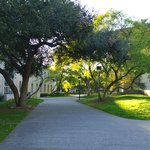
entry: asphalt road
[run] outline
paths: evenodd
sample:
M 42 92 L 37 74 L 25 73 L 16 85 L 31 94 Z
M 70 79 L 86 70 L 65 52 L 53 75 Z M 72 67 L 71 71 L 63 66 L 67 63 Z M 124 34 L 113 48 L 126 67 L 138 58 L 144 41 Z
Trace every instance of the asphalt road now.
M 125 119 L 111 115 L 87 106 L 81 104 L 77 102 L 75 97 L 65 97 L 63 98 L 53 98 L 47 99 L 31 112 L 30 115 L 25 118 L 8 137 L 0 146 L 0 150 L 150 150 L 150 121 L 141 121 L 135 120 Z

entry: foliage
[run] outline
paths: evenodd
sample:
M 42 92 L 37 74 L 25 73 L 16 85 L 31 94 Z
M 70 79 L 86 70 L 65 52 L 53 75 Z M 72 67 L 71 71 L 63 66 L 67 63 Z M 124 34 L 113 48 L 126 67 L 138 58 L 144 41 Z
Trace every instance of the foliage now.
M 137 65 L 139 67 L 135 69 L 137 70 L 135 71 L 140 72 L 149 73 L 150 71 L 150 62 L 149 64 L 150 56 L 150 25 L 150 21 L 148 20 L 140 20 L 142 21 L 137 21 L 134 23 L 134 27 L 132 29 L 132 33 L 129 40 L 130 40 L 131 46 L 131 55 L 132 59 L 129 63 L 133 65 Z
M 128 65 L 129 66 L 139 66 L 134 70 L 138 72 L 135 73 L 142 72 L 149 72 L 149 64 L 150 54 L 149 56 L 150 48 L 150 44 L 149 46 L 150 38 L 150 30 L 149 32 L 150 24 L 150 20 L 146 19 L 142 19 L 137 21 L 127 16 L 121 12 L 119 11 L 110 10 L 110 11 L 106 12 L 108 13 L 97 15 L 95 18 L 93 22 L 95 29 L 95 31 L 99 31 L 106 30 L 113 31 L 117 32 L 118 36 L 122 38 L 127 40 L 129 44 L 130 51 L 129 52 L 131 60 L 130 58 Z
M 68 93 L 62 93 L 58 92 L 57 94 L 57 92 L 53 92 L 53 93 L 48 94 L 50 93 L 42 93 L 41 92 L 40 97 L 57 97 L 68 96 Z
M 53 92 L 55 93 L 50 93 L 49 96 L 52 97 L 57 97 L 68 96 L 68 93 L 59 93 Z
M 133 119 L 148 120 L 150 119 L 150 98 L 143 95 L 135 94 L 129 94 L 125 95 L 115 96 L 110 97 L 103 103 L 96 103 L 96 98 L 95 96 L 88 98 L 88 97 L 80 101 L 82 103 L 93 107 L 104 111 L 121 117 Z
M 142 90 L 127 90 L 122 93 L 123 94 L 140 94 L 144 95 L 144 91 Z
M 42 100 L 34 99 L 30 99 L 26 102 L 30 105 L 32 105 L 32 106 L 29 110 L 29 108 L 20 109 L 22 108 L 9 108 L 14 104 L 14 100 L 5 101 L 0 103 L 0 134 L 1 132 L 0 137 L 0 143 L 6 138 L 11 131 L 15 128 L 18 123 L 20 123 L 23 118 L 37 105 L 42 102 Z
M 135 48 L 136 42 L 141 38 L 140 34 L 143 30 L 145 35 L 148 30 L 148 25 L 146 21 L 144 26 L 142 21 L 142 23 L 136 22 L 132 20 L 121 12 L 111 11 L 105 14 L 96 16 L 93 22 L 94 26 L 94 30 L 86 37 L 85 41 L 82 42 L 82 46 L 78 48 L 80 48 L 80 52 L 83 59 L 88 60 L 95 63 L 97 62 L 101 66 L 101 70 L 99 72 L 98 78 L 90 71 L 92 79 L 93 79 L 97 93 L 98 91 L 99 101 L 105 100 L 105 96 L 121 89 L 128 89 L 132 87 L 138 77 L 139 77 L 146 72 L 145 69 L 138 69 L 142 67 L 135 61 L 137 57 L 133 56 L 133 52 L 137 52 L 131 50 Z M 143 39 L 143 48 L 146 48 L 147 52 L 145 53 L 148 54 L 148 48 L 147 50 L 148 42 L 145 36 Z M 143 66 L 147 64 L 142 61 L 138 61 L 139 63 L 143 62 Z M 100 89 L 103 89 L 104 93 L 100 93 Z M 146 60 L 148 64 L 148 58 L 142 60 Z M 144 40 L 147 42 L 144 45 Z M 91 70 L 92 67 L 88 68 Z M 141 27 L 140 29 L 137 27 Z M 141 47 L 140 50 L 141 52 Z
M 141 86 L 138 82 L 141 75 L 146 72 L 146 68 L 150 67 L 144 67 L 149 61 L 148 57 L 146 58 L 138 52 L 141 51 L 141 47 L 146 48 L 146 54 L 148 54 L 149 39 L 148 35 L 148 26 L 147 21 L 137 22 L 128 17 L 121 12 L 111 10 L 105 14 L 99 15 L 94 18 L 93 22 L 94 28 L 83 40 L 77 41 L 78 45 L 73 45 L 69 48 L 74 50 L 70 55 L 66 55 L 66 53 L 62 54 L 57 52 L 57 54 L 61 59 L 63 54 L 63 60 L 68 60 L 67 57 L 71 55 L 75 61 L 69 65 L 67 63 L 67 68 L 64 74 L 64 81 L 66 80 L 74 86 L 78 84 L 78 77 L 80 77 L 82 81 L 82 84 L 86 85 L 87 91 L 90 91 L 91 87 L 99 93 L 99 97 L 100 101 L 105 100 L 106 95 L 111 94 L 114 92 L 119 92 L 120 89 L 127 90 L 134 87 Z M 139 59 L 137 64 L 135 60 L 138 59 L 138 54 L 139 56 L 144 58 L 141 62 Z M 138 47 L 139 51 L 135 50 L 138 43 L 144 44 L 140 47 Z M 101 66 L 101 70 L 97 71 L 96 68 L 97 64 Z M 141 36 L 143 32 L 145 35 L 142 40 L 144 42 L 140 42 Z M 135 56 L 134 53 L 138 53 Z M 140 67 L 140 62 L 142 64 Z M 103 93 L 99 91 L 103 91 Z
M 92 73 L 91 68 L 91 66 L 89 67 L 91 76 L 94 82 L 96 90 L 99 94 L 99 99 L 100 101 L 104 100 L 106 93 L 107 93 L 111 90 L 109 89 L 116 84 L 116 86 L 118 82 L 127 75 L 128 75 L 131 70 L 126 67 L 125 64 L 129 57 L 128 54 L 128 43 L 119 37 L 118 38 L 118 34 L 116 32 L 106 31 L 97 31 L 99 32 L 94 32 L 90 35 L 86 41 L 87 41 L 83 50 L 85 51 L 84 54 L 84 59 L 89 60 L 90 60 L 95 63 L 97 62 L 100 66 L 101 64 L 101 70 L 98 71 L 100 75 L 97 75 L 98 78 L 95 77 L 94 73 Z M 105 90 L 104 93 L 103 97 L 102 99 L 99 90 L 101 88 Z M 124 74 L 123 72 L 124 70 Z
M 16 103 L 19 107 L 19 105 L 25 105 L 25 101 L 27 93 L 28 82 L 31 75 L 36 75 L 40 74 L 43 67 L 49 65 L 52 60 L 52 52 L 54 49 L 63 47 L 67 50 L 66 45 L 70 45 L 84 36 L 90 30 L 91 26 L 91 16 L 86 10 L 76 3 L 69 0 L 20 0 L 8 0 L 10 1 L 1 0 L 0 5 L 0 18 L 1 16 L 0 25 L 0 50 L 1 54 L 0 59 L 3 62 L 4 68 L 0 68 L 0 72 L 8 83 L 12 90 L 15 96 Z M 13 73 L 18 73 L 22 75 L 22 86 L 20 92 L 18 90 L 13 81 L 11 77 Z
M 52 89 L 52 92 L 62 92 L 63 90 L 65 81 L 69 82 L 68 81 L 68 78 L 67 80 L 68 74 L 68 64 L 72 62 L 72 58 L 68 58 L 67 56 L 67 58 L 62 55 L 60 59 L 59 60 L 59 55 L 58 57 L 57 53 L 54 53 L 54 61 L 53 66 L 52 64 L 49 68 L 50 76 L 48 79 L 49 80 L 55 81 L 56 83 L 56 87 L 53 91 Z
M 72 88 L 71 84 L 67 81 L 65 80 L 63 83 L 63 90 L 64 88 L 65 92 L 68 92 L 70 88 L 71 89 Z
M 48 97 L 49 95 L 49 93 L 40 93 L 40 97 Z
M 70 89 L 77 89 L 79 84 L 78 77 L 82 78 L 81 79 L 81 82 L 82 86 L 88 87 L 91 81 L 90 74 L 88 68 L 88 62 L 86 61 L 81 60 L 83 59 L 77 60 L 72 60 L 74 59 L 66 56 L 63 55 L 63 53 L 60 59 L 58 53 L 55 53 L 54 65 L 49 68 L 50 72 L 50 76 L 51 75 L 49 79 L 50 80 L 54 79 L 56 81 L 57 85 L 57 89 L 60 89 L 65 91 L 69 90 Z M 89 87 L 90 89 L 91 91 L 91 87 Z M 61 90 L 57 90 L 58 92 Z M 62 88 L 59 88 L 60 87 Z M 66 90 L 65 89 L 66 87 Z
M 133 23 L 132 19 L 124 14 L 120 11 L 116 11 L 112 9 L 108 11 L 104 14 L 99 14 L 93 19 L 94 29 L 96 31 L 105 31 L 103 30 L 113 31 L 125 29 L 132 27 Z
M 3 101 L 4 95 L 0 95 L 0 101 Z

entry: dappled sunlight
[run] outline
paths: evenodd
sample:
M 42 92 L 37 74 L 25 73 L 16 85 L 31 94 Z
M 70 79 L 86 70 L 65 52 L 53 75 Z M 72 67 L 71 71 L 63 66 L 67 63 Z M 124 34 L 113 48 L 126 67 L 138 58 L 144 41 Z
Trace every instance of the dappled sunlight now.
M 97 103 L 97 98 L 96 96 L 90 97 L 85 97 L 85 99 L 80 102 L 85 104 L 93 107 L 104 111 L 121 117 L 133 119 L 140 120 L 149 120 L 150 118 L 150 97 L 144 96 L 145 95 L 135 94 L 127 94 L 125 95 L 121 95 L 109 97 L 110 98 L 106 101 L 102 103 Z
M 130 110 L 134 109 L 133 110 L 137 109 L 143 105 L 143 104 L 147 102 L 144 100 L 138 101 L 140 100 L 126 100 L 128 101 L 124 100 L 117 100 L 113 102 L 116 104 L 121 108 L 124 109 L 125 107 L 125 109 L 129 108 Z
M 130 113 L 130 116 L 138 115 L 139 117 L 142 116 L 143 116 L 148 119 L 149 118 L 150 110 L 150 103 L 148 103 L 148 100 L 138 99 L 131 99 L 133 100 L 126 99 L 128 100 L 115 100 L 114 102 L 116 106 L 117 104 L 117 107 L 123 111 L 127 112 L 125 113 Z
M 150 56 L 150 49 L 148 48 L 143 49 L 141 50 L 141 54 L 144 54 L 146 56 Z
M 117 100 L 142 100 L 140 99 L 144 100 L 142 99 L 146 100 L 150 100 L 150 97 L 144 95 L 138 94 L 134 95 L 136 94 L 129 94 L 131 95 L 128 94 L 126 95 L 120 95 L 115 98 Z

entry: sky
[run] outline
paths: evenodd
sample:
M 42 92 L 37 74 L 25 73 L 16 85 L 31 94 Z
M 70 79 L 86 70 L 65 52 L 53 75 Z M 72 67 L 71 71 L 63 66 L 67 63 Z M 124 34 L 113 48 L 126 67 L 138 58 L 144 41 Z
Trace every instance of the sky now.
M 92 10 L 92 9 L 98 13 L 104 13 L 112 8 L 112 9 L 120 11 L 120 10 L 125 14 L 126 14 L 130 17 L 132 17 L 136 19 L 144 19 L 149 18 L 150 20 L 150 0 L 76 0 L 79 1 L 82 5 L 86 5 L 88 9 Z

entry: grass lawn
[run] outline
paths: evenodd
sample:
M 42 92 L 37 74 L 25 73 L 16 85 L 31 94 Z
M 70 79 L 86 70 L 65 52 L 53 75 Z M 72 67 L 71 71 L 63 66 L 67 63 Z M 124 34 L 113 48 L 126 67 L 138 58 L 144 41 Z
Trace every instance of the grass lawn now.
M 82 99 L 80 102 L 82 103 L 93 107 L 104 111 L 121 117 L 133 119 L 145 120 L 149 120 L 150 118 L 150 97 L 144 96 L 145 95 L 135 94 L 125 94 L 127 95 L 123 95 L 113 96 L 109 97 L 106 102 L 98 103 L 96 102 L 97 98 L 96 96 L 85 97 L 85 99 Z
M 0 103 L 0 144 L 7 136 L 16 126 L 33 108 L 43 101 L 44 100 L 33 99 L 29 99 L 27 103 L 27 104 L 33 106 L 29 109 L 30 108 L 9 108 L 13 105 L 14 101 L 12 100 L 1 102 Z

